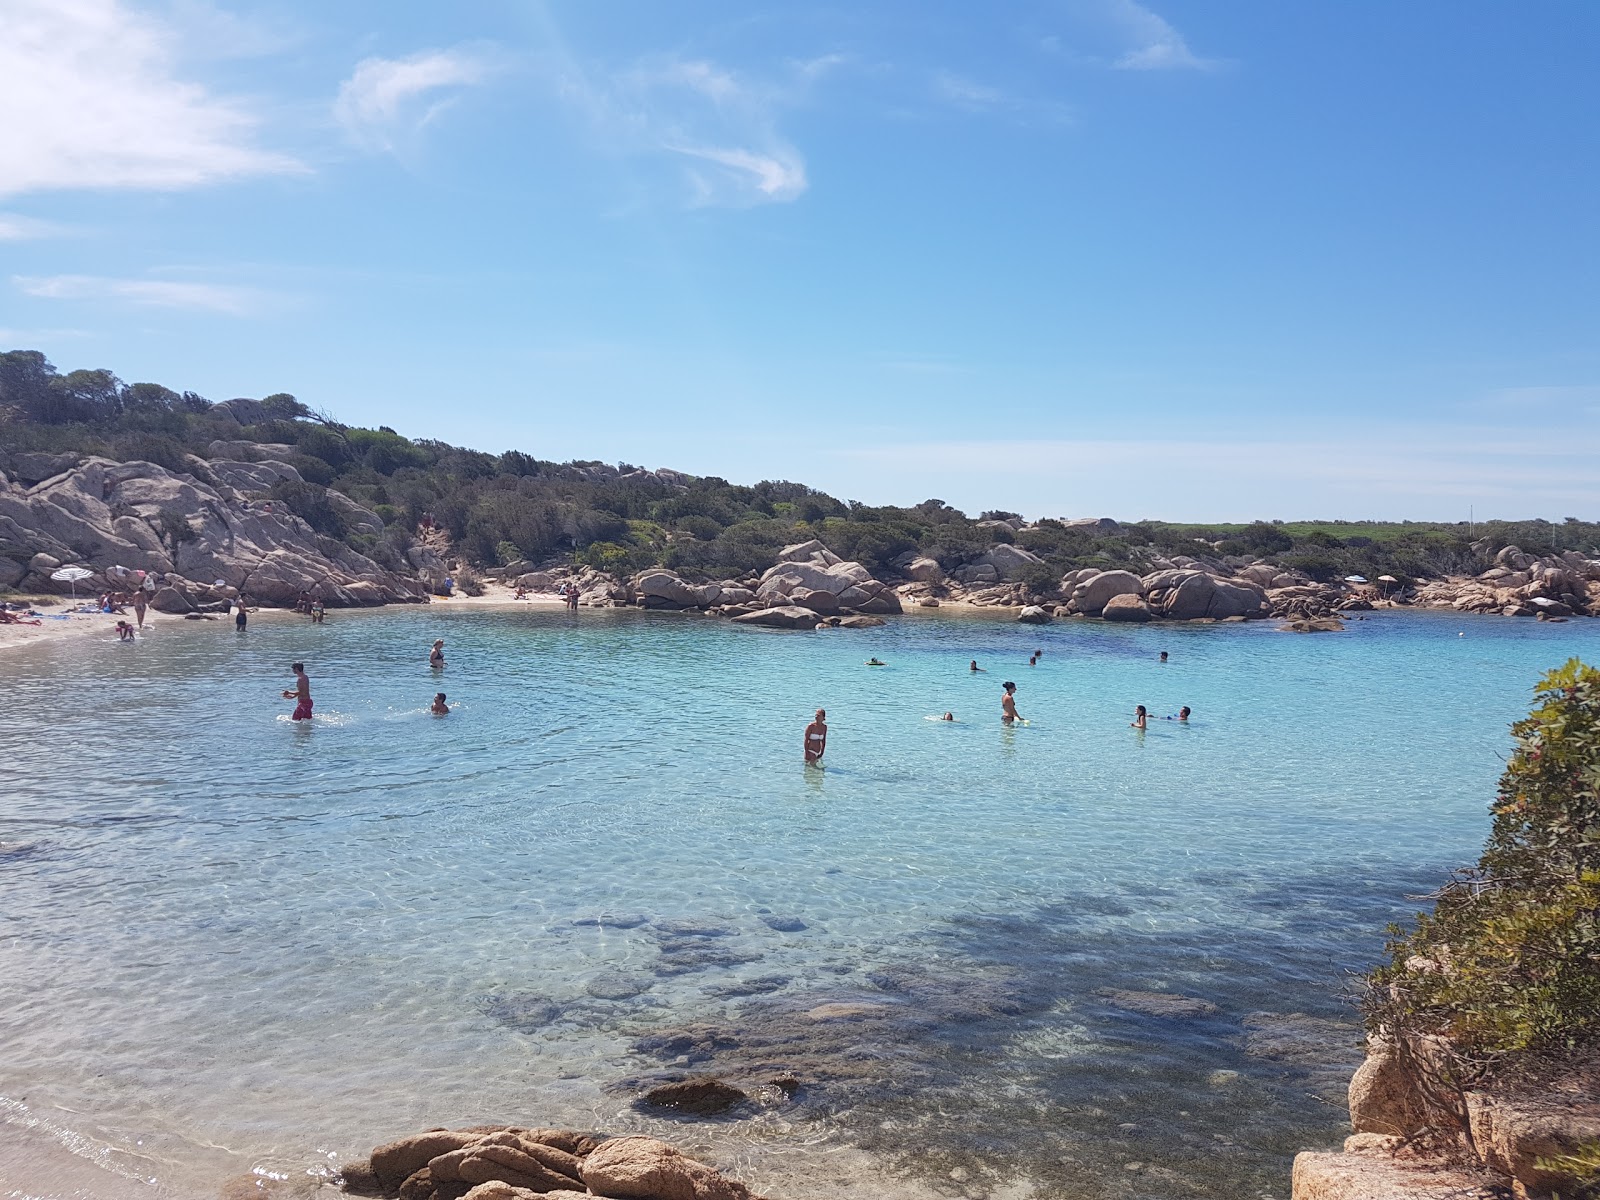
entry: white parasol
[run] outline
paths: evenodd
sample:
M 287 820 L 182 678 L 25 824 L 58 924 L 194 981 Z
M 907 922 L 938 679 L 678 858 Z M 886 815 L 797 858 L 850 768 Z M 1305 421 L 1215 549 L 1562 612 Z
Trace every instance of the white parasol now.
M 1364 577 L 1359 575 L 1351 575 L 1344 577 L 1344 582 L 1355 584 L 1365 584 L 1369 581 Z
M 66 566 L 58 569 L 51 574 L 50 579 L 58 581 L 67 581 L 71 586 L 73 599 L 75 602 L 75 585 L 78 581 L 92 577 L 94 572 L 88 569 L 77 566 Z

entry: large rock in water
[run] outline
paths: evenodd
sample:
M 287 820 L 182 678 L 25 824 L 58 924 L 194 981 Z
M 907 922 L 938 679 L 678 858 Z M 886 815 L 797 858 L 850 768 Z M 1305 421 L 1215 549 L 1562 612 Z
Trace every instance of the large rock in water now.
M 1035 605 L 1028 605 L 1023 608 L 1019 614 L 1017 620 L 1022 623 L 1042 625 L 1051 623 L 1053 619 L 1051 613 L 1041 606 Z
M 736 623 L 790 629 L 814 629 L 821 619 L 815 611 L 795 605 L 780 605 L 751 612 L 731 618 Z
M 583 1180 L 594 1194 L 626 1200 L 750 1200 L 750 1193 L 743 1185 L 722 1176 L 714 1168 L 684 1156 L 667 1143 L 646 1136 L 626 1136 L 605 1141 L 583 1161 Z
M 1131 593 L 1126 593 L 1111 597 L 1100 614 L 1105 621 L 1142 623 L 1151 620 L 1151 611 L 1142 597 Z
M 1108 602 L 1114 597 L 1124 595 L 1143 596 L 1145 588 L 1140 578 L 1125 570 L 1111 570 L 1097 573 L 1079 580 L 1073 588 L 1070 603 L 1073 611 L 1093 616 L 1101 614 Z
M 147 462 L 116 463 L 102 458 L 92 458 L 33 487 L 0 481 L 0 557 L 26 563 L 39 554 L 104 572 L 118 566 L 241 588 L 265 603 L 293 603 L 301 591 L 319 589 L 329 606 L 425 599 L 424 584 L 389 571 L 339 541 L 322 536 L 280 504 L 244 504 L 244 497 L 220 479 L 215 485 Z M 27 582 L 41 590 L 67 590 L 45 576 Z M 367 512 L 343 497 L 352 513 Z M 330 499 L 335 511 L 348 511 Z

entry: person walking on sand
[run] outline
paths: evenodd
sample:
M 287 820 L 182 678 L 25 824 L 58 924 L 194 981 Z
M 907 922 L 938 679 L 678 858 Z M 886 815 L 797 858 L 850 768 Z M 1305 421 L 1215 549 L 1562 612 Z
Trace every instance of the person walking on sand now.
M 1011 681 L 1005 681 L 1003 685 L 1002 708 L 1002 719 L 1005 724 L 1012 724 L 1022 719 L 1016 708 L 1014 697 L 1017 685 Z
M 1146 707 L 1141 704 L 1136 706 L 1134 719 L 1131 723 L 1131 727 L 1144 732 L 1147 728 L 1148 717 Z
M 825 752 L 828 732 L 825 709 L 819 708 L 812 723 L 807 726 L 804 735 L 804 759 L 807 764 L 819 764 Z
M 313 705 L 310 681 L 302 662 L 293 662 L 290 667 L 296 678 L 296 686 L 294 690 L 286 690 L 282 692 L 282 697 L 287 700 L 291 699 L 297 701 L 292 717 L 292 721 L 311 720 Z
M 440 638 L 434 642 L 429 656 L 429 664 L 431 668 L 438 669 L 444 668 L 446 663 L 443 651 L 444 639 Z
M 138 628 L 142 630 L 147 610 L 147 605 L 144 591 L 135 591 L 133 602 Z

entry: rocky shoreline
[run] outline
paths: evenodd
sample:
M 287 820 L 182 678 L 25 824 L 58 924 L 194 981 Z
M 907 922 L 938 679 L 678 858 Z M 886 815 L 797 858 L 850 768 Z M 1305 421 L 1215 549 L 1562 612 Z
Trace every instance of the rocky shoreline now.
M 0 463 L 0 590 L 62 594 L 70 586 L 50 577 L 64 565 L 90 570 L 82 589 L 128 590 L 149 574 L 160 580 L 151 607 L 178 615 L 220 613 L 242 592 L 255 604 L 288 608 L 309 592 L 333 608 L 424 602 L 457 587 L 472 593 L 487 579 L 532 592 L 575 589 L 581 606 L 701 611 L 747 624 L 789 629 L 873 627 L 887 615 L 948 605 L 1010 610 L 1025 624 L 1084 617 L 1114 622 L 1286 620 L 1292 630 L 1337 631 L 1341 614 L 1380 608 L 1417 608 L 1559 620 L 1600 612 L 1600 562 L 1570 551 L 1538 557 L 1511 546 L 1473 545 L 1488 567 L 1479 574 L 1405 584 L 1391 579 L 1324 582 L 1255 558 L 1198 555 L 1152 556 L 1145 572 L 1084 567 L 1042 583 L 1043 559 L 1003 539 L 949 571 L 933 558 L 910 552 L 895 559 L 878 575 L 813 539 L 782 548 L 771 568 L 738 578 L 698 581 L 659 566 L 623 578 L 562 558 L 541 564 L 522 562 L 478 573 L 433 529 L 410 532 L 331 488 L 315 490 L 321 523 L 345 531 L 340 541 L 271 498 L 280 485 L 304 485 L 287 445 L 213 442 L 208 460 L 188 454 L 183 473 L 153 463 L 37 453 L 13 454 Z M 1013 521 L 992 536 L 1012 535 L 1029 527 Z

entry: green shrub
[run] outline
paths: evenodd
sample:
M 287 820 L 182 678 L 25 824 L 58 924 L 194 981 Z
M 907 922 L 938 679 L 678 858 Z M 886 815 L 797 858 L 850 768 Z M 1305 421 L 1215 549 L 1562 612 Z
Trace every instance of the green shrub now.
M 1492 829 L 1478 865 L 1457 873 L 1439 894 L 1433 913 L 1420 915 L 1411 931 L 1392 929 L 1388 962 L 1369 976 L 1367 1015 L 1370 1028 L 1392 1033 L 1446 1036 L 1460 1060 L 1457 1082 L 1493 1073 L 1513 1063 L 1555 1059 L 1600 1040 L 1600 672 L 1574 659 L 1539 682 L 1537 707 L 1513 728 L 1516 747 L 1499 784 Z

